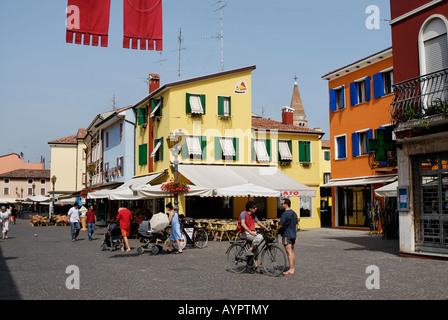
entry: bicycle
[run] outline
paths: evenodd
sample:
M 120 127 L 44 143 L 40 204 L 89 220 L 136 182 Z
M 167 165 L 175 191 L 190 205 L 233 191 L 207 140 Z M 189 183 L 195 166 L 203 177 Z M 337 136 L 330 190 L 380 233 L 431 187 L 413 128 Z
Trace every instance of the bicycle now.
M 250 249 L 251 242 L 247 240 L 231 241 L 231 244 L 226 252 L 227 256 L 227 270 L 236 273 L 244 273 L 248 268 L 252 268 L 256 259 L 260 256 L 260 265 L 265 274 L 276 277 L 280 275 L 285 271 L 287 259 L 285 252 L 274 243 L 276 239 L 275 235 L 269 232 L 265 232 L 263 235 L 263 241 L 255 248 L 253 256 L 245 256 L 245 253 Z
M 202 249 L 207 245 L 208 241 L 208 236 L 206 231 L 201 227 L 197 227 L 197 223 L 192 224 L 188 223 L 180 222 L 181 239 L 180 241 L 182 250 L 184 249 L 187 243 L 192 244 L 196 247 Z M 175 250 L 179 250 L 176 242 L 173 242 L 173 246 Z

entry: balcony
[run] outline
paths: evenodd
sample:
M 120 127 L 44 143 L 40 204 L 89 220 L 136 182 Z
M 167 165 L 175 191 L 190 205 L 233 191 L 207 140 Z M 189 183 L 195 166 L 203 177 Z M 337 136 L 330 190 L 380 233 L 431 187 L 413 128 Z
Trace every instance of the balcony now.
M 445 119 L 448 113 L 448 69 L 444 69 L 439 71 L 402 82 L 394 85 L 395 96 L 390 108 L 392 118 L 397 125 L 408 122 L 420 124 L 426 123 L 432 120 L 436 115 L 437 120 Z

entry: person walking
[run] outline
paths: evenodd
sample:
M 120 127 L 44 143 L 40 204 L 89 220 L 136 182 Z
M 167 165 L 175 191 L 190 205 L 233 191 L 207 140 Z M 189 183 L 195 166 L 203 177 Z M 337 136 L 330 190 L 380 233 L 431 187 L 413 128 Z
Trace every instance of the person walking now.
M 2 205 L 0 215 L 1 223 L 2 235 L 2 239 L 8 239 L 7 234 L 9 230 L 9 227 L 10 215 L 9 211 L 6 211 L 6 207 Z
M 71 207 L 68 213 L 71 229 L 72 242 L 74 242 L 78 240 L 79 232 L 81 228 L 80 225 L 79 208 L 79 204 L 76 202 L 73 207 Z
M 282 244 L 284 245 L 290 267 L 287 271 L 283 272 L 283 275 L 291 275 L 295 274 L 295 258 L 294 247 L 296 240 L 298 228 L 298 218 L 296 213 L 290 208 L 291 204 L 290 199 L 283 199 L 281 205 L 285 211 L 284 211 L 278 224 L 279 232 L 282 236 Z
M 118 214 L 116 219 L 119 224 L 121 231 L 121 232 L 123 239 L 123 246 L 120 251 L 129 251 L 131 250 L 129 244 L 128 238 L 130 234 L 130 229 L 131 225 L 132 215 L 131 211 L 127 208 L 127 204 L 123 203 L 119 210 Z
M 86 213 L 86 220 L 88 232 L 89 241 L 93 240 L 92 239 L 93 234 L 95 230 L 95 227 L 97 223 L 96 213 L 94 210 L 93 206 L 91 205 Z
M 183 252 L 181 246 L 181 236 L 179 218 L 178 213 L 174 210 L 173 206 L 170 201 L 166 206 L 166 208 L 169 212 L 169 219 L 171 226 L 171 232 L 169 238 L 170 242 L 169 247 L 166 251 L 168 253 L 172 253 L 173 249 L 173 242 L 176 242 L 178 249 L 177 254 L 181 254 Z

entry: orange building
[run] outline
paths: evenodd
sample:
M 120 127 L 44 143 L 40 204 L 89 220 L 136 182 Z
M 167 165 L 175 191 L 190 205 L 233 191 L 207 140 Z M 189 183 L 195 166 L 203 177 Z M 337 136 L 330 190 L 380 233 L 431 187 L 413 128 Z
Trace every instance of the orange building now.
M 382 51 L 346 66 L 330 72 L 322 77 L 329 82 L 330 131 L 331 159 L 331 180 L 324 186 L 332 188 L 333 205 L 332 218 L 332 227 L 343 227 L 370 228 L 373 231 L 381 231 L 381 218 L 385 217 L 385 204 L 382 198 L 376 198 L 374 193 L 375 189 L 397 179 L 396 160 L 396 155 L 393 138 L 393 127 L 389 109 L 393 98 L 393 66 L 392 47 Z

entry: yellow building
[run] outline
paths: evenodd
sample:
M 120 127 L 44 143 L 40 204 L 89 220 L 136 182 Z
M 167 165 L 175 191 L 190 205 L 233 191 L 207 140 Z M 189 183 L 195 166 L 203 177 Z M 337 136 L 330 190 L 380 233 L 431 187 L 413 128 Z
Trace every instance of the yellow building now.
M 83 141 L 86 134 L 86 129 L 79 129 L 77 134 L 66 137 L 53 140 L 48 143 L 51 149 L 50 176 L 56 176 L 57 180 L 55 184 L 55 194 L 71 194 L 75 192 L 80 191 L 85 188 L 86 182 L 86 147 Z
M 171 153 L 166 141 L 170 134 L 181 130 L 184 136 L 182 150 L 179 155 L 179 172 L 182 179 L 188 179 L 192 184 L 215 189 L 249 184 L 281 191 L 283 196 L 291 197 L 293 209 L 300 215 L 302 228 L 313 228 L 320 227 L 320 202 L 319 187 L 321 178 L 320 167 L 322 161 L 320 139 L 324 133 L 319 130 L 308 129 L 306 120 L 298 117 L 299 125 L 293 125 L 295 112 L 290 108 L 284 108 L 282 122 L 253 116 L 251 99 L 252 91 L 251 73 L 256 66 L 242 68 L 158 86 L 159 76 L 152 75 L 149 95 L 134 106 L 137 117 L 135 167 L 137 177 L 141 177 L 154 173 L 168 172 L 150 184 L 168 182 L 173 176 L 173 167 L 174 157 Z M 180 198 L 179 212 L 192 217 L 201 217 L 236 218 L 245 208 L 248 197 L 187 197 Z M 259 218 L 276 218 L 280 213 L 280 197 L 256 197 Z

